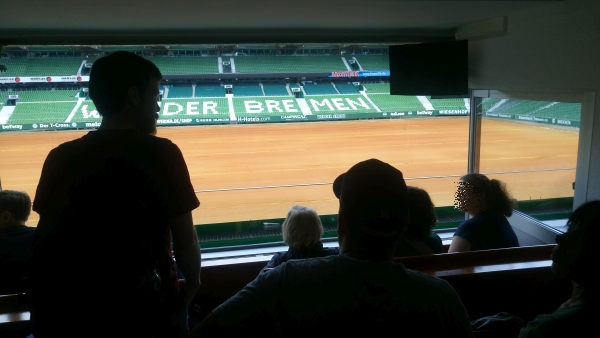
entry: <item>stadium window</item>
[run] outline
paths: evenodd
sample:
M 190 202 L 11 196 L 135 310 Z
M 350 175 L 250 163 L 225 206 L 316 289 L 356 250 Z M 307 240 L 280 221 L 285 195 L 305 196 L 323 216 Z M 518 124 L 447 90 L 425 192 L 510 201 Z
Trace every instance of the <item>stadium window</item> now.
M 93 103 L 87 96 L 85 74 L 80 74 L 82 65 L 112 51 L 124 49 L 149 58 L 158 65 L 164 75 L 158 133 L 179 145 L 186 159 L 201 205 L 193 214 L 204 248 L 257 244 L 281 243 L 281 235 L 273 224 L 280 224 L 290 208 L 298 203 L 316 209 L 325 227 L 325 236 L 334 239 L 338 204 L 331 190 L 332 181 L 356 162 L 373 157 L 390 163 L 403 171 L 408 184 L 428 190 L 437 209 L 438 223 L 435 230 L 451 238 L 454 229 L 464 218 L 464 214 L 453 207 L 456 183 L 468 170 L 470 100 L 466 99 L 433 99 L 427 96 L 390 96 L 389 77 L 382 75 L 362 77 L 354 71 L 389 70 L 387 46 L 306 46 L 287 45 L 192 46 L 169 46 L 168 52 L 153 45 L 154 56 L 141 46 L 82 46 L 67 58 L 53 58 L 39 68 L 23 66 L 41 60 L 16 48 L 3 51 L 0 63 L 8 65 L 8 77 L 37 80 L 0 84 L 0 110 L 13 112 L 0 122 L 2 131 L 52 129 L 46 133 L 33 133 L 31 139 L 39 143 L 39 153 L 21 155 L 40 158 L 25 169 L 9 164 L 6 157 L 0 158 L 3 188 L 27 191 L 33 197 L 42 162 L 49 150 L 60 143 L 80 136 L 101 121 Z M 572 204 L 580 105 L 561 102 L 534 102 L 513 98 L 477 98 L 476 106 L 481 115 L 480 172 L 505 182 L 517 202 L 517 209 L 543 221 L 567 218 Z M 21 143 L 7 141 L 20 136 L 18 132 L 1 132 L 0 139 L 7 148 Z M 70 78 L 82 76 L 81 82 L 44 81 L 50 73 Z M 223 61 L 230 62 L 231 70 L 223 71 Z M 28 224 L 35 225 L 38 217 L 33 213 Z M 92 55 L 78 60 L 74 55 Z
M 481 113 L 481 127 L 479 172 L 485 174 L 489 177 L 505 182 L 509 191 L 516 202 L 515 209 L 561 232 L 566 230 L 564 226 L 573 209 L 574 187 L 576 169 L 582 104 L 575 102 L 559 102 L 552 100 L 527 100 L 499 96 L 476 99 L 478 113 Z

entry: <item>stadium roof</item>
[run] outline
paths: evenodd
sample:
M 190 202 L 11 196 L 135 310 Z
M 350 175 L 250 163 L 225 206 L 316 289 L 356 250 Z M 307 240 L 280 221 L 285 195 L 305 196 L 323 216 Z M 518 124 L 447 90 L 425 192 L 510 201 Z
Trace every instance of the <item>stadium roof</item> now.
M 2 17 L 0 24 L 0 45 L 42 45 L 46 44 L 67 45 L 148 44 L 280 43 L 313 42 L 409 42 L 454 39 L 456 30 L 466 25 L 501 17 L 511 13 L 539 6 L 560 5 L 560 1 L 555 0 L 517 1 L 489 1 L 465 0 L 461 1 L 360 0 L 183 0 L 172 1 L 152 0 L 69 0 L 55 1 L 22 0 L 2 2 Z

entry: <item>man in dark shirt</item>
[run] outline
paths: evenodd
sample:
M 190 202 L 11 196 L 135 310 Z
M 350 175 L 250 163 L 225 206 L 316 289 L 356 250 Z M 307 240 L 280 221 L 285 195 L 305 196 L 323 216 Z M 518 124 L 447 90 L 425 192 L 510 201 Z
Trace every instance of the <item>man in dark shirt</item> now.
M 20 293 L 24 291 L 23 284 L 23 280 L 25 276 L 25 264 L 29 255 L 35 228 L 26 226 L 25 223 L 30 215 L 31 205 L 31 201 L 28 193 L 10 190 L 0 191 L 0 294 L 7 294 Z
M 40 215 L 29 264 L 29 283 L 35 336 L 39 338 L 89 335 L 102 336 L 118 333 L 127 336 L 162 337 L 177 336 L 179 332 L 172 325 L 178 320 L 170 317 L 189 304 L 200 284 L 200 251 L 191 213 L 199 204 L 191 183 L 186 164 L 178 147 L 169 140 L 152 136 L 156 133 L 160 72 L 150 61 L 129 52 L 116 52 L 95 61 L 90 74 L 89 93 L 103 119 L 100 127 L 79 139 L 61 144 L 50 152 L 44 164 L 33 207 Z M 175 257 L 185 280 L 178 281 L 170 251 L 171 234 Z

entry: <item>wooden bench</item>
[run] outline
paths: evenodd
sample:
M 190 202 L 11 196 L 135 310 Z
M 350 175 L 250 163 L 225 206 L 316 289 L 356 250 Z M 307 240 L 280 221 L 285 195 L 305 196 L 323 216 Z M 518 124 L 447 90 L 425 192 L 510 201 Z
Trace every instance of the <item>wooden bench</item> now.
M 31 333 L 30 318 L 29 310 L 26 303 L 25 296 L 23 295 L 11 294 L 13 295 L 0 295 L 0 336 L 4 338 L 7 337 L 25 337 Z
M 552 312 L 570 296 L 571 285 L 569 281 L 555 278 L 551 271 L 550 255 L 554 245 L 543 245 L 527 247 L 502 249 L 472 252 L 396 258 L 395 262 L 404 264 L 407 268 L 423 272 L 446 280 L 453 286 L 463 301 L 472 319 L 474 319 L 504 311 L 516 314 L 527 320 L 532 319 L 536 314 Z M 228 265 L 202 267 L 202 286 L 199 291 L 198 298 L 203 314 L 207 314 L 220 304 L 229 298 L 254 279 L 266 264 L 265 262 L 251 262 Z

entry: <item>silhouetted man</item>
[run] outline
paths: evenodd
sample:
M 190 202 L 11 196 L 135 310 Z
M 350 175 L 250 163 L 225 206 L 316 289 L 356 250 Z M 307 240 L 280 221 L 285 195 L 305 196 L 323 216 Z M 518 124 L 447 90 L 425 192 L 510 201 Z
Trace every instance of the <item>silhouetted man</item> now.
M 357 164 L 336 179 L 333 186 L 334 192 L 339 199 L 338 228 L 340 255 L 301 260 L 291 260 L 259 276 L 226 302 L 219 306 L 192 332 L 190 336 L 237 334 L 247 336 L 296 336 L 300 337 L 323 336 L 333 337 L 372 336 L 471 337 L 472 333 L 468 316 L 458 296 L 447 282 L 428 275 L 406 269 L 400 264 L 393 263 L 392 258 L 399 235 L 405 230 L 408 220 L 408 191 L 401 172 L 388 164 L 372 158 Z
M 155 137 L 158 107 L 160 72 L 154 63 L 129 52 L 116 52 L 95 61 L 90 74 L 89 94 L 103 119 L 99 129 L 73 141 L 64 143 L 51 151 L 44 164 L 33 207 L 41 215 L 30 259 L 30 290 L 35 337 L 106 336 L 110 334 L 151 337 L 170 337 L 178 334 L 172 315 L 189 303 L 200 284 L 200 250 L 190 211 L 200 206 L 191 184 L 186 164 L 178 147 L 167 139 Z M 186 281 L 178 281 L 169 250 L 171 233 L 178 266 Z

